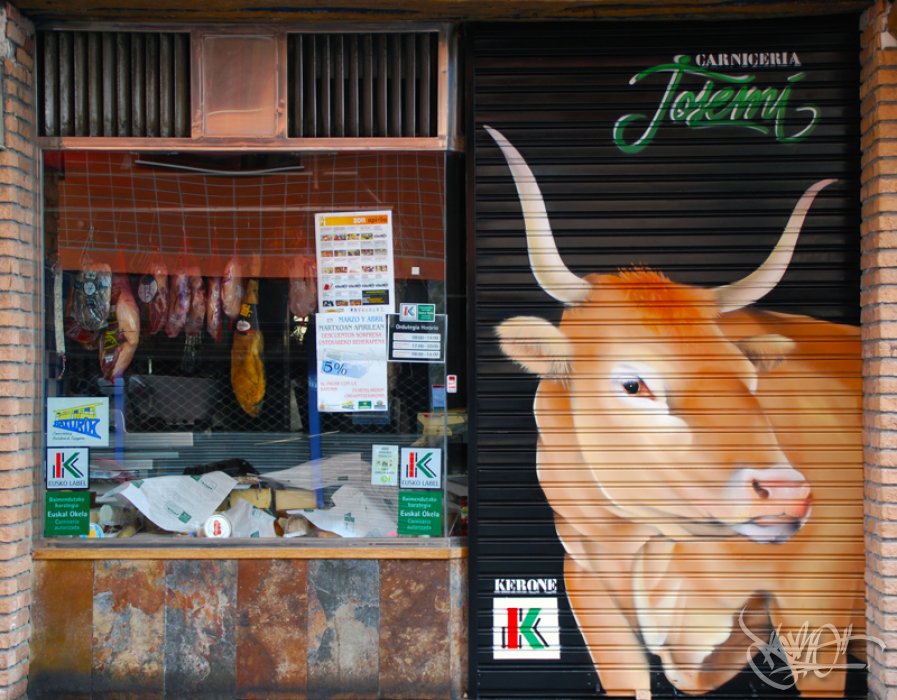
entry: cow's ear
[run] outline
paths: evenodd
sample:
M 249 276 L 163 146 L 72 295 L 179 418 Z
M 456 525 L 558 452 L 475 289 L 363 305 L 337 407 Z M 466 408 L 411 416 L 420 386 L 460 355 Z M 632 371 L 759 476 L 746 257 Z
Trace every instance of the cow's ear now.
M 783 362 L 796 349 L 796 342 L 789 338 L 778 334 L 766 334 L 743 339 L 736 342 L 738 347 L 760 372 L 770 371 Z
M 571 344 L 560 329 L 543 318 L 529 316 L 522 316 L 509 319 L 498 326 L 496 330 L 501 342 L 502 351 L 526 370 L 541 377 L 562 380 L 566 378 L 569 372 L 569 360 L 571 353 Z

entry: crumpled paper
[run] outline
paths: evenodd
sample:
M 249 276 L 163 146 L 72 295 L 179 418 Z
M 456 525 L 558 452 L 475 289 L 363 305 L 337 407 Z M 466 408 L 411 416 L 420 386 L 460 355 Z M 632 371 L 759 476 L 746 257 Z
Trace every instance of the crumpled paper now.
M 161 529 L 173 532 L 195 533 L 230 493 L 238 482 L 220 470 L 196 476 L 163 476 L 131 481 L 116 487 L 97 499 L 98 502 L 112 503 L 126 501 L 133 505 L 149 520 Z
M 343 485 L 332 495 L 333 508 L 321 510 L 292 510 L 287 513 L 301 515 L 320 529 L 337 534 L 342 537 L 396 537 L 398 512 L 397 501 L 394 493 L 376 489 L 363 485 Z
M 239 500 L 224 513 L 232 525 L 232 532 L 231 537 L 241 537 L 256 538 L 277 537 L 274 527 L 275 517 L 252 505 L 244 500 Z

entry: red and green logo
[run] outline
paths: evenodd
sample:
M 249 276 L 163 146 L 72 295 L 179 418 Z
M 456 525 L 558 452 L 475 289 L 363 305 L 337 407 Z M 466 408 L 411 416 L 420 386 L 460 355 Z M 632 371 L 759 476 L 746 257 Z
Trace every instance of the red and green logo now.
M 52 448 L 47 450 L 47 479 L 46 484 L 48 489 L 89 489 L 89 450 L 85 448 Z
M 400 488 L 440 488 L 442 472 L 441 448 L 422 447 L 418 448 L 401 448 L 401 461 Z
M 548 643 L 539 630 L 539 626 L 542 621 L 540 614 L 543 609 L 538 607 L 526 608 L 519 608 L 509 607 L 507 611 L 507 619 L 506 626 L 502 628 L 502 647 L 509 649 L 519 649 L 528 646 L 534 649 L 543 649 L 548 647 Z
M 560 642 L 557 598 L 541 597 L 515 597 L 513 598 L 494 598 L 493 603 L 493 658 L 498 659 L 560 659 Z

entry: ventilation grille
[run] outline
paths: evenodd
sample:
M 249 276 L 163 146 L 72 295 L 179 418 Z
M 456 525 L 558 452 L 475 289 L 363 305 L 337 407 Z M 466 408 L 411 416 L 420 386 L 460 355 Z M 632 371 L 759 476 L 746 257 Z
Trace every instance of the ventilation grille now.
M 360 137 L 429 137 L 437 135 L 437 95 L 438 33 L 434 32 L 409 33 L 288 34 L 288 70 L 289 136 L 295 138 Z
M 40 118 L 40 135 L 52 137 L 80 136 L 101 137 L 190 137 L 190 88 L 189 35 L 185 33 L 137 33 L 70 31 L 38 31 L 38 62 Z

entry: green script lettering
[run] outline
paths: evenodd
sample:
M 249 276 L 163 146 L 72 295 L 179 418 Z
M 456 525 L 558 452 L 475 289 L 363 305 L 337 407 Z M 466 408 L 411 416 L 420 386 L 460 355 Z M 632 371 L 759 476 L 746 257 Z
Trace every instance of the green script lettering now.
M 789 101 L 792 96 L 793 86 L 805 77 L 805 73 L 797 73 L 788 77 L 786 86 L 760 88 L 753 84 L 757 77 L 753 75 L 728 75 L 692 65 L 690 56 L 677 55 L 671 63 L 658 64 L 639 73 L 629 80 L 632 86 L 653 74 L 669 74 L 669 79 L 652 117 L 639 113 L 626 114 L 617 120 L 613 129 L 613 141 L 623 153 L 633 154 L 640 152 L 651 143 L 665 119 L 694 128 L 729 126 L 746 128 L 765 134 L 772 132 L 779 143 L 792 143 L 801 141 L 808 137 L 816 127 L 820 114 L 819 107 L 807 105 L 794 108 L 793 113 L 802 115 L 803 126 L 793 133 L 788 133 L 786 126 L 790 113 Z M 695 77 L 704 82 L 698 91 L 681 88 L 686 77 Z M 628 143 L 623 132 L 630 126 L 643 126 L 642 134 Z

